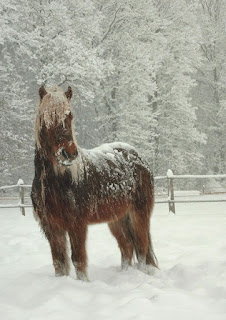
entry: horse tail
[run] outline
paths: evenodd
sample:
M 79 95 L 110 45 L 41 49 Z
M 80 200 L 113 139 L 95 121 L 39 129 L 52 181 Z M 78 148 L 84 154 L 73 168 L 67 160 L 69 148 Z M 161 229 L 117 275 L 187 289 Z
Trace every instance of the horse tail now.
M 158 261 L 153 249 L 153 246 L 150 231 L 149 234 L 149 245 L 148 252 L 146 258 L 146 264 L 150 264 L 155 267 L 159 269 L 158 265 Z

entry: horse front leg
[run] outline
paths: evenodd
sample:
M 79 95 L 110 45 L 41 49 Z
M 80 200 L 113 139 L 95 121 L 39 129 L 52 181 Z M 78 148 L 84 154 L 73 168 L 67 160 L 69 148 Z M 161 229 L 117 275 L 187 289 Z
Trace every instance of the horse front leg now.
M 78 223 L 75 228 L 71 228 L 73 229 L 69 231 L 70 242 L 71 244 L 71 251 L 72 253 L 71 258 L 76 271 L 77 277 L 79 280 L 88 281 L 87 270 L 87 262 L 86 243 L 87 229 L 87 225 L 81 225 Z
M 41 226 L 47 239 L 49 242 L 51 250 L 54 269 L 55 269 L 55 274 L 57 277 L 66 275 L 67 277 L 69 274 L 70 268 L 68 255 L 67 252 L 67 245 L 66 234 L 65 230 L 61 229 L 56 226 L 53 226 L 49 224 L 42 224 L 41 222 Z

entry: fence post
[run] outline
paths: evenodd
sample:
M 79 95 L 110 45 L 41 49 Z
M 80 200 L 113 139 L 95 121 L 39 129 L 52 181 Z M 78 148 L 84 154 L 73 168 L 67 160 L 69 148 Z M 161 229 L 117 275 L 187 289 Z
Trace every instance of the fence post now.
M 175 215 L 175 204 L 176 203 L 172 202 L 169 201 L 172 200 L 174 201 L 174 193 L 173 178 L 173 174 L 172 170 L 168 169 L 167 173 L 168 185 L 168 191 L 169 207 L 169 212 L 173 212 Z
M 24 200 L 24 189 L 23 185 L 24 183 L 22 179 L 19 179 L 17 183 L 17 184 L 19 187 L 19 191 L 20 203 L 18 204 L 23 205 L 24 205 L 25 201 Z M 25 207 L 21 206 L 23 207 L 20 207 L 22 214 L 23 215 L 25 216 Z

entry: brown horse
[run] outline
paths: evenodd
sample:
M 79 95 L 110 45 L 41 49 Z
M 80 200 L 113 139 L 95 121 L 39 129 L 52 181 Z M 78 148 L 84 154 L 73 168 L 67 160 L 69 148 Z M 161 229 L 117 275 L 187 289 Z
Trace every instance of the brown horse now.
M 46 90 L 43 85 L 39 90 L 40 100 L 37 110 L 35 126 L 36 145 L 35 158 L 35 177 L 33 181 L 31 196 L 34 208 L 34 213 L 40 224 L 41 228 L 49 242 L 56 276 L 69 275 L 69 261 L 67 253 L 67 241 L 66 235 L 68 234 L 71 246 L 71 258 L 76 270 L 78 279 L 87 280 L 87 260 L 86 247 L 87 225 L 92 224 L 106 222 L 118 242 L 121 253 L 121 260 L 122 268 L 126 268 L 131 264 L 134 251 L 136 254 L 139 268 L 143 270 L 149 266 L 157 267 L 157 261 L 154 254 L 149 230 L 150 226 L 150 218 L 154 203 L 154 186 L 153 177 L 147 165 L 134 148 L 124 143 L 111 143 L 89 150 L 79 148 L 75 139 L 70 102 L 72 95 L 71 87 L 64 93 L 58 86 Z

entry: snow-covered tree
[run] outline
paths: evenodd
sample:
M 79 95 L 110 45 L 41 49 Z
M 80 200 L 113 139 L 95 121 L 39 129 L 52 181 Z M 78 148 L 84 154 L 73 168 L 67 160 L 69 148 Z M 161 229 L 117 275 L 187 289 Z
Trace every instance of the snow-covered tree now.
M 197 76 L 198 86 L 193 95 L 194 104 L 198 107 L 199 122 L 200 128 L 207 136 L 207 142 L 206 146 L 203 150 L 205 157 L 205 167 L 215 173 L 225 173 L 226 169 L 226 83 L 226 2 L 223 0 L 199 0 L 197 7 L 197 15 L 199 19 L 200 28 L 202 33 L 202 38 L 200 42 L 200 51 L 202 54 L 202 64 L 197 67 Z
M 87 114 L 93 113 L 92 102 L 99 85 L 102 74 L 102 64 L 96 52 L 95 42 L 98 37 L 98 19 L 93 18 L 99 15 L 91 0 L 81 2 L 69 0 L 63 1 L 53 0 L 32 2 L 27 0 L 7 1 L 2 0 L 0 6 L 0 24 L 1 28 L 0 51 L 0 68 L 2 73 L 0 81 L 1 126 L 4 138 L 1 142 L 4 152 L 1 169 L 3 173 L 13 169 L 9 162 L 15 169 L 24 165 L 26 169 L 33 167 L 27 163 L 32 163 L 33 152 L 28 152 L 33 146 L 33 123 L 38 88 L 42 82 L 48 86 L 55 84 L 66 86 L 70 84 L 74 90 L 74 100 L 77 113 L 82 110 L 85 119 Z M 76 125 L 81 132 L 83 123 L 79 121 Z
M 31 170 L 33 161 L 33 124 L 38 87 L 43 83 L 49 86 L 56 84 L 63 87 L 72 86 L 74 93 L 73 104 L 79 143 L 84 147 L 92 147 L 104 142 L 122 140 L 132 144 L 146 156 L 155 174 L 164 174 L 169 167 L 177 173 L 200 171 L 204 162 L 206 171 L 225 172 L 226 155 L 225 140 L 226 135 L 225 112 L 226 99 L 225 84 L 226 10 L 224 0 L 128 0 L 87 0 L 83 1 L 73 0 L 40 0 L 32 2 L 28 0 L 2 0 L 0 4 L 0 67 L 1 71 L 0 86 L 0 123 L 2 130 L 2 138 L 0 147 L 4 150 L 1 155 L 1 172 L 6 179 L 10 171 L 14 175 L 19 167 Z M 204 132 L 208 138 L 205 146 L 205 135 L 199 132 Z M 26 172 L 22 170 L 18 173 L 24 176 Z
M 199 145 L 204 142 L 204 137 L 196 130 L 196 116 L 189 97 L 190 91 L 195 84 L 192 76 L 195 71 L 194 65 L 199 63 L 199 53 L 196 38 L 196 27 L 192 11 L 186 2 L 174 0 L 169 3 L 165 1 L 149 1 L 144 0 L 125 2 L 120 0 L 116 3 L 112 1 L 102 2 L 101 11 L 106 17 L 104 24 L 105 33 L 99 45 L 103 47 L 104 57 L 115 65 L 114 73 L 107 77 L 103 85 L 106 117 L 102 118 L 110 132 L 105 135 L 105 139 L 111 138 L 129 141 L 141 150 L 145 154 L 156 173 L 164 173 L 168 167 L 176 168 L 177 172 L 189 170 L 192 162 L 194 167 L 200 166 L 201 155 L 199 151 Z

